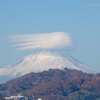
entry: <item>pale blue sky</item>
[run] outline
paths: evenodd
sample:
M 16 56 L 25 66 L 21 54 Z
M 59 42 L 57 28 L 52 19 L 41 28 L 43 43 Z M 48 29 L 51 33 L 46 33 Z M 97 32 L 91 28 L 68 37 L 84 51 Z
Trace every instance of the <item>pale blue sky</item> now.
M 0 67 L 6 66 L 11 64 L 19 60 L 25 56 L 31 53 L 30 51 L 19 51 L 15 50 L 15 48 L 11 46 L 12 43 L 5 37 L 11 35 L 26 34 L 47 33 L 52 32 L 66 32 L 70 33 L 73 37 L 75 46 L 74 50 L 68 52 L 68 54 L 89 65 L 99 70 L 100 70 L 100 21 L 100 0 L 0 0 Z

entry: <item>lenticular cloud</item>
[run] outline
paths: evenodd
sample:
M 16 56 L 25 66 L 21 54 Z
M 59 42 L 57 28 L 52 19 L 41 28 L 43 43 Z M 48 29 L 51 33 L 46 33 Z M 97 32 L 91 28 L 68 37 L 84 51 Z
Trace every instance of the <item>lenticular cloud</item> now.
M 36 34 L 30 34 L 20 35 L 16 35 L 10 36 L 11 41 L 12 41 L 16 43 L 17 44 L 13 45 L 18 47 L 18 50 L 25 50 L 40 49 L 60 49 L 71 48 L 72 46 L 72 41 L 71 37 L 69 33 L 61 32 L 52 32 L 54 33 L 50 33 Z

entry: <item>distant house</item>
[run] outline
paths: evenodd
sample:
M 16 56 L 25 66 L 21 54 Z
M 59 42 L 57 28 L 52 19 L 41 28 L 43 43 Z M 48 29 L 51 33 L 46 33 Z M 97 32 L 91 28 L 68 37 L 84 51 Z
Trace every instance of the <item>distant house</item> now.
M 43 100 L 40 98 L 36 99 L 33 95 L 33 97 L 29 97 L 23 96 L 20 94 L 17 95 L 19 96 L 15 96 L 5 97 L 5 100 Z
M 18 100 L 25 99 L 25 96 L 23 96 L 20 94 L 17 95 L 19 96 L 15 96 L 5 97 L 5 100 Z

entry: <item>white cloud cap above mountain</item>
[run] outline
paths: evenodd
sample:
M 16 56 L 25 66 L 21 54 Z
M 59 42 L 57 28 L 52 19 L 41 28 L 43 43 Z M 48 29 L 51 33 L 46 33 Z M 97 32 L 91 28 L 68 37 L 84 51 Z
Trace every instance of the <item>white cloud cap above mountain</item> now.
M 40 49 L 67 49 L 73 47 L 73 45 L 71 37 L 69 33 L 63 32 L 52 32 L 54 33 L 49 33 L 35 34 L 30 34 L 20 35 L 16 35 L 10 36 L 11 41 L 12 41 L 18 44 L 13 45 L 15 46 L 18 46 L 18 50 L 25 50 Z

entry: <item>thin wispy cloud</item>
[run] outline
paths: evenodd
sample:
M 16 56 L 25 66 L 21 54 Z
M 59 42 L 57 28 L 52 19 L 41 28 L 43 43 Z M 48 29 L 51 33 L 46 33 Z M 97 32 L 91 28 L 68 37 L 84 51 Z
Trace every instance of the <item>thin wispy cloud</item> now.
M 54 33 L 50 33 L 36 34 L 31 34 L 19 35 L 15 35 L 9 36 L 9 38 L 12 42 L 17 43 L 13 46 L 17 46 L 17 49 L 20 50 L 26 50 L 41 49 L 65 49 L 72 48 L 73 45 L 72 40 L 72 39 L 69 33 L 61 32 L 52 32 Z
M 100 3 L 95 3 L 97 4 L 91 4 L 90 7 L 100 7 Z

